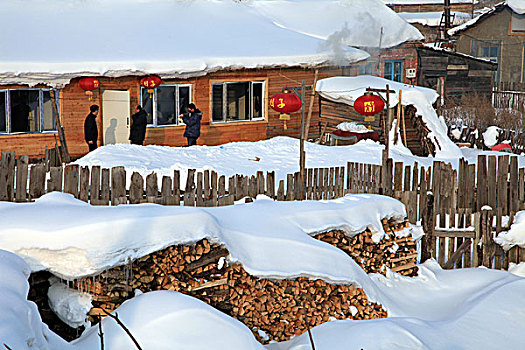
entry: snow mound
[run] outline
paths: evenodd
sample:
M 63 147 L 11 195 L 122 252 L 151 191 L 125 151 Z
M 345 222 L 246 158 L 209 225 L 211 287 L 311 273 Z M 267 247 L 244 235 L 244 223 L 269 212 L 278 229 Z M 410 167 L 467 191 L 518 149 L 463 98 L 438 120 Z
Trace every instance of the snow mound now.
M 7 251 L 0 250 L 0 323 L 0 343 L 2 347 L 6 344 L 12 349 L 21 350 L 48 349 L 59 349 L 67 344 L 55 334 L 49 330 L 47 326 L 42 321 L 37 306 L 32 302 L 27 300 L 29 288 L 29 284 L 27 280 L 31 271 L 28 265 L 19 257 Z
M 48 299 L 49 305 L 55 314 L 66 324 L 73 328 L 78 328 L 81 326 L 85 326 L 89 327 L 90 323 L 87 319 L 87 314 L 92 307 L 92 301 L 93 297 L 90 294 L 81 292 L 70 288 L 55 277 L 50 278 L 50 286 L 48 292 Z
M 389 311 L 389 318 L 364 321 L 339 321 L 329 322 L 311 329 L 316 348 L 337 350 L 351 349 L 520 349 L 523 345 L 522 335 L 525 330 L 525 299 L 521 297 L 525 286 L 525 279 L 503 271 L 488 270 L 484 268 L 451 270 L 442 270 L 434 260 L 419 266 L 419 274 L 415 279 L 393 274 L 388 276 L 374 275 L 376 284 L 383 294 L 380 301 Z M 268 346 L 268 350 L 297 350 L 309 348 L 308 334 L 304 334 L 290 341 Z
M 485 147 L 486 145 L 489 149 L 490 148 L 496 145 L 498 141 L 498 138 L 501 128 L 500 128 L 496 126 L 489 126 L 486 131 L 482 134 L 484 141 Z
M 518 246 L 525 249 L 525 211 L 521 211 L 516 214 L 513 223 L 508 231 L 504 231 L 498 234 L 498 236 L 493 240 L 500 245 L 506 250 L 508 250 L 515 246 Z
M 369 129 L 364 125 L 360 123 L 354 122 L 344 122 L 337 125 L 337 129 L 344 131 L 352 132 L 357 133 L 367 133 L 371 131 L 370 129 Z
M 0 216 L 13 218 L 0 227 L 0 246 L 18 254 L 26 260 L 34 271 L 46 269 L 59 276 L 69 280 L 99 273 L 106 269 L 125 263 L 175 244 L 190 244 L 205 238 L 215 243 L 222 244 L 230 251 L 230 262 L 240 262 L 249 274 L 263 278 L 293 278 L 301 276 L 324 279 L 330 282 L 359 285 L 373 293 L 368 276 L 347 254 L 333 246 L 310 237 L 308 233 L 315 233 L 337 228 L 351 235 L 370 229 L 376 242 L 385 235 L 381 223 L 382 218 L 404 218 L 406 214 L 404 205 L 395 199 L 377 195 L 349 195 L 335 200 L 323 201 L 279 202 L 266 199 L 258 199 L 253 203 L 214 208 L 176 207 L 147 204 L 106 207 L 91 206 L 74 199 L 71 195 L 55 192 L 46 195 L 32 203 L 18 203 L 0 202 Z
M 402 89 L 402 105 L 413 105 L 417 110 L 416 114 L 420 115 L 430 131 L 428 138 L 434 143 L 436 150 L 436 157 L 451 158 L 460 158 L 462 155 L 460 150 L 448 137 L 448 129 L 443 119 L 439 118 L 432 105 L 439 96 L 436 91 L 426 88 L 408 85 L 373 76 L 360 76 L 356 77 L 337 77 L 322 79 L 317 82 L 316 89 L 320 95 L 333 101 L 353 105 L 354 101 L 365 93 L 367 87 L 384 89 L 388 83 L 390 88 L 396 92 L 389 95 L 391 106 L 395 106 L 398 102 L 398 91 Z M 393 147 L 393 138 L 390 138 Z M 387 94 L 382 94 L 384 98 Z
M 118 317 L 126 326 L 143 349 L 181 349 L 190 350 L 213 349 L 249 350 L 264 350 L 263 346 L 257 342 L 250 330 L 243 324 L 199 300 L 174 291 L 157 291 L 143 294 L 123 303 L 116 311 Z M 113 319 L 107 317 L 102 320 L 102 329 L 104 333 L 104 340 L 106 348 L 116 350 L 128 350 L 136 347 L 130 338 Z M 100 339 L 98 335 L 98 327 L 93 327 L 85 332 L 81 337 L 71 343 L 72 350 L 87 350 L 98 349 L 100 345 Z
M 160 189 L 163 176 L 173 176 L 173 170 L 180 170 L 181 188 L 185 188 L 188 169 L 207 170 L 215 170 L 219 175 L 232 176 L 236 174 L 248 176 L 254 175 L 259 171 L 275 171 L 277 186 L 279 180 L 286 180 L 286 175 L 299 171 L 298 160 L 290 155 L 299 154 L 299 140 L 288 137 L 277 137 L 267 140 L 252 142 L 235 142 L 217 146 L 173 147 L 165 146 L 140 146 L 125 144 L 110 145 L 99 147 L 74 163 L 84 166 L 99 165 L 106 168 L 117 166 L 125 166 L 128 185 L 133 172 L 139 172 L 144 178 L 152 172 L 157 172 Z M 348 162 L 380 165 L 383 147 L 385 146 L 371 140 L 363 140 L 354 145 L 333 147 L 305 142 L 307 168 L 346 166 Z M 476 164 L 478 155 L 503 155 L 498 152 L 464 148 L 460 149 L 460 156 L 447 157 L 448 153 L 434 158 L 413 156 L 406 148 L 401 149 L 396 146 L 390 149 L 390 157 L 396 162 L 402 162 L 406 165 L 413 165 L 415 161 L 421 166 L 430 167 L 435 159 L 453 164 L 454 169 L 458 167 L 459 158 L 463 157 L 471 164 Z M 525 156 L 517 156 L 520 168 L 525 166 Z

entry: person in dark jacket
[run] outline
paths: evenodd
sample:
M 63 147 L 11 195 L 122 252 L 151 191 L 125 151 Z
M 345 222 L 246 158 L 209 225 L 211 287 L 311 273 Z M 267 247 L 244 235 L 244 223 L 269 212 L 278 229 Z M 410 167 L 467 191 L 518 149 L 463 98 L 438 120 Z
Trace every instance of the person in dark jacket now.
M 129 139 L 131 142 L 131 144 L 139 145 L 143 145 L 144 140 L 145 138 L 147 122 L 147 114 L 140 105 L 137 105 L 135 109 L 136 113 L 132 115 L 132 124 L 130 130 L 130 134 Z
M 89 153 L 97 148 L 98 134 L 98 129 L 96 121 L 96 117 L 99 112 L 99 105 L 91 105 L 90 108 L 90 112 L 87 116 L 85 120 L 84 127 L 84 131 L 85 141 L 87 142 L 89 149 Z
M 191 103 L 187 106 L 188 114 L 183 116 L 181 113 L 182 120 L 186 125 L 184 136 L 187 138 L 188 146 L 197 145 L 197 140 L 200 135 L 200 129 L 202 116 L 202 112 L 196 108 L 195 104 Z

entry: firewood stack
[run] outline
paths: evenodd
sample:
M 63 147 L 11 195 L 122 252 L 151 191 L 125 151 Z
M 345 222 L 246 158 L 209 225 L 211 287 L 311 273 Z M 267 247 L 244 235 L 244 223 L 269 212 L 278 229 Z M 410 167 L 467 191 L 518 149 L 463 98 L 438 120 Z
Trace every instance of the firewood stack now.
M 410 223 L 406 222 L 400 222 L 390 221 L 385 219 L 383 222 L 383 227 L 386 233 L 385 237 L 377 244 L 372 241 L 372 233 L 368 230 L 353 237 L 346 236 L 344 232 L 335 230 L 319 234 L 314 237 L 318 239 L 333 245 L 347 253 L 359 265 L 368 273 L 386 273 L 386 266 L 393 271 L 406 276 L 413 276 L 417 275 L 417 269 L 416 265 L 417 261 L 416 242 L 412 240 L 411 236 L 405 237 L 396 237 L 394 233 L 406 229 Z
M 158 290 L 174 290 L 197 298 L 241 321 L 250 328 L 261 342 L 289 340 L 292 336 L 301 334 L 310 328 L 333 319 L 369 319 L 386 317 L 387 313 L 381 305 L 369 302 L 362 289 L 349 285 L 334 285 L 321 280 L 310 280 L 306 278 L 297 278 L 293 280 L 276 280 L 260 279 L 250 275 L 238 264 L 227 266 L 225 258 L 228 254 L 227 250 L 204 239 L 191 246 L 172 246 L 162 251 L 155 252 L 136 261 L 132 265 L 115 267 L 94 278 L 90 277 L 75 282 L 75 287 L 94 295 L 94 307 L 90 312 L 93 322 L 105 314 L 101 309 L 111 312 L 123 302 L 133 296 L 135 288 L 144 292 Z

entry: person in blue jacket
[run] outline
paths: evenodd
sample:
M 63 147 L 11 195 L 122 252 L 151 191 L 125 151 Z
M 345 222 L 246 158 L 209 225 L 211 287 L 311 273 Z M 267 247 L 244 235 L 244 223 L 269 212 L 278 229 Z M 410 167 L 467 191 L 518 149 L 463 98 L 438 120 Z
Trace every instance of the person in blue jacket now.
M 180 116 L 185 124 L 186 126 L 185 131 L 183 136 L 187 138 L 188 146 L 197 145 L 197 140 L 200 135 L 200 129 L 202 116 L 202 112 L 192 103 L 190 103 L 187 108 L 188 113 L 185 115 L 181 114 Z

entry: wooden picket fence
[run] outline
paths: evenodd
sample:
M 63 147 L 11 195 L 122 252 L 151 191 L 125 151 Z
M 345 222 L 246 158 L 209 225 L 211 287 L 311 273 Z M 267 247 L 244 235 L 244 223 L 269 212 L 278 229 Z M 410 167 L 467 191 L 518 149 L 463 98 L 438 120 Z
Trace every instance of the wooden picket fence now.
M 243 198 L 248 201 L 260 194 L 281 201 L 304 200 L 327 200 L 341 197 L 348 193 L 365 193 L 380 194 L 395 197 L 405 204 L 409 221 L 413 223 L 420 222 L 426 234 L 422 246 L 422 258 L 433 257 L 446 268 L 478 266 L 482 265 L 495 268 L 506 268 L 510 262 L 517 263 L 525 260 L 525 250 L 517 247 L 505 252 L 491 240 L 496 234 L 509 227 L 516 212 L 525 208 L 525 168 L 518 168 L 517 157 L 499 156 L 478 156 L 478 167 L 461 159 L 457 169 L 446 163 L 434 161 L 431 167 L 419 167 L 417 163 L 411 166 L 383 157 L 381 166 L 349 162 L 346 167 L 339 167 L 306 169 L 304 187 L 297 172 L 276 183 L 275 172 L 258 172 L 253 176 L 237 175 L 227 177 L 208 170 L 201 172 L 192 169 L 188 170 L 185 187 L 181 187 L 181 173 L 175 169 L 172 176 L 163 176 L 159 184 L 156 172 L 143 177 L 138 173 L 133 173 L 127 187 L 125 167 L 103 168 L 99 166 L 83 167 L 73 164 L 63 166 L 53 166 L 48 162 L 29 166 L 27 156 L 15 157 L 13 152 L 3 152 L 0 161 L 0 200 L 23 202 L 33 200 L 48 192 L 57 191 L 65 192 L 93 205 L 113 205 L 147 203 L 207 207 L 230 205 Z M 488 224 L 490 214 L 493 224 Z
M 305 186 L 303 186 L 298 173 L 287 175 L 286 181 L 280 180 L 276 188 L 275 172 L 259 172 L 251 176 L 237 175 L 227 178 L 209 170 L 198 172 L 194 169 L 188 170 L 185 187 L 181 189 L 180 172 L 176 169 L 172 176 L 162 176 L 160 189 L 157 174 L 152 172 L 144 178 L 137 172 L 132 173 L 129 187 L 126 186 L 126 170 L 121 165 L 110 169 L 98 166 L 84 167 L 74 164 L 57 167 L 49 166 L 46 162 L 29 167 L 27 155 L 15 159 L 13 152 L 3 152 L 0 161 L 0 200 L 22 202 L 31 201 L 40 197 L 46 193 L 57 191 L 71 194 L 76 198 L 94 205 L 110 205 L 152 203 L 167 205 L 179 205 L 205 207 L 229 205 L 245 197 L 253 198 L 261 194 L 280 201 L 289 201 L 301 199 L 321 200 L 338 198 L 344 196 L 344 185 L 345 171 L 344 167 L 307 169 L 305 176 Z

